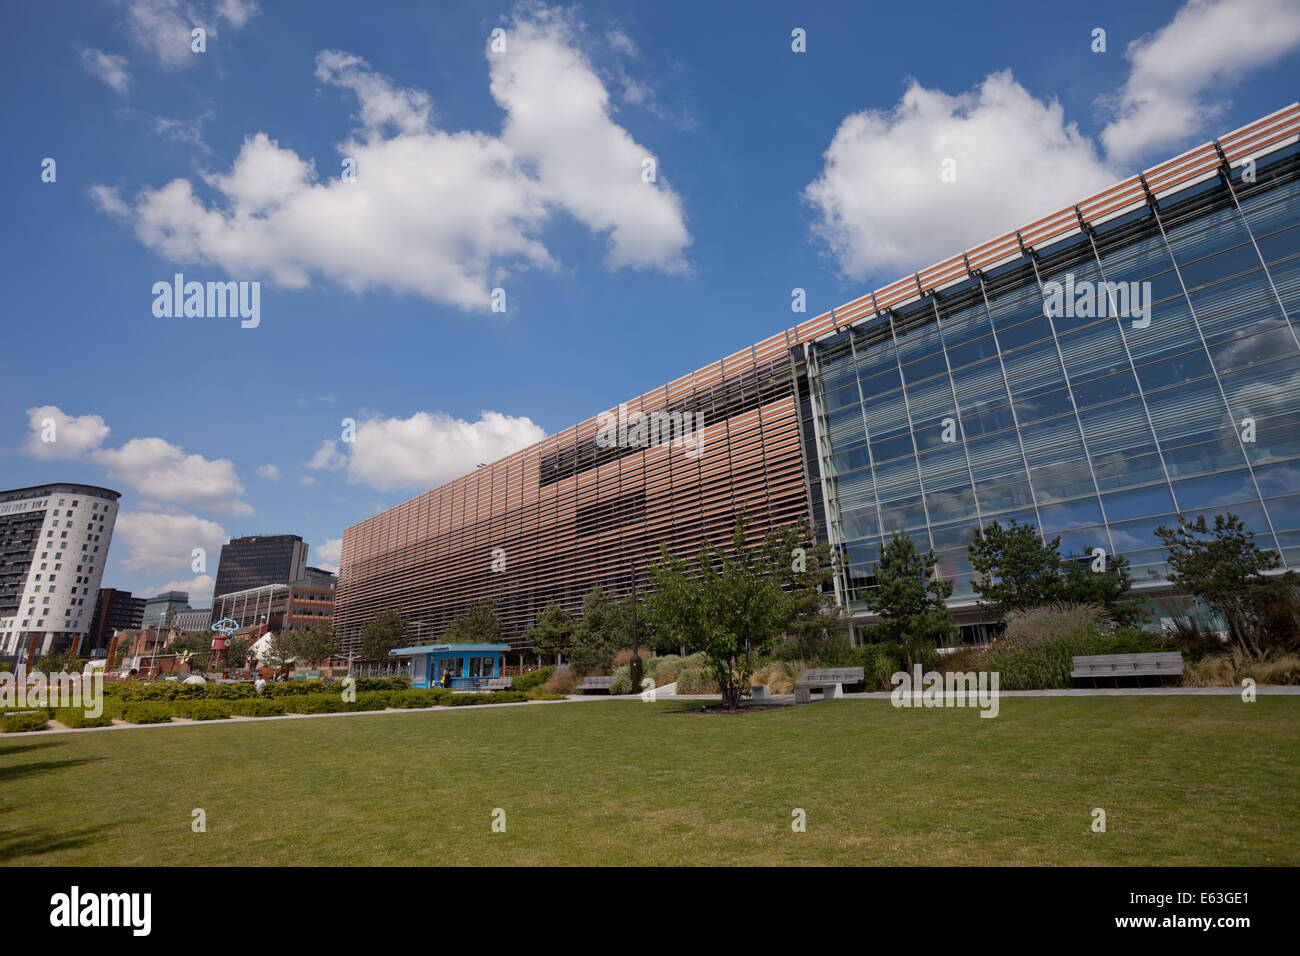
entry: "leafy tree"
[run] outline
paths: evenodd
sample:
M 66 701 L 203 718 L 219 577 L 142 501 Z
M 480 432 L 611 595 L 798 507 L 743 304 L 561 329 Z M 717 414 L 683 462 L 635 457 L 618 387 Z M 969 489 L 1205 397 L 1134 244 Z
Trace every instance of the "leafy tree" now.
M 1225 623 L 1230 637 L 1245 654 L 1259 659 L 1274 638 L 1267 625 L 1270 615 L 1269 608 L 1295 591 L 1296 579 L 1293 574 L 1264 578 L 1262 573 L 1278 568 L 1281 562 L 1273 551 L 1261 551 L 1239 517 L 1229 513 L 1215 516 L 1212 528 L 1201 514 L 1193 522 L 1180 515 L 1177 528 L 1159 527 L 1155 533 L 1169 550 L 1170 579 L 1204 604 Z
M 265 658 L 269 667 L 276 671 L 285 670 L 291 667 L 299 657 L 298 642 L 296 633 L 292 631 L 279 631 L 271 634 L 266 647 Z
M 446 643 L 500 643 L 502 625 L 492 602 L 486 601 L 472 605 L 462 614 L 453 620 L 444 636 Z
M 296 646 L 298 662 L 308 665 L 326 661 L 339 650 L 339 642 L 331 626 L 320 625 L 309 629 L 293 632 Z M 232 652 L 231 658 L 232 662 L 236 660 Z
M 743 511 L 736 516 L 730 548 L 720 548 L 707 541 L 703 542 L 693 566 L 669 553 L 666 546 L 661 546 L 661 561 L 651 569 L 653 587 L 646 600 L 647 617 L 664 633 L 671 633 L 706 655 L 711 673 L 721 689 L 724 705 L 730 710 L 737 709 L 743 692 L 749 685 L 756 659 L 769 654 L 775 642 L 799 621 L 812 604 L 803 588 L 788 593 L 782 586 L 790 556 L 781 552 L 781 536 L 770 534 L 757 545 L 747 542 L 748 519 Z
M 409 646 L 410 636 L 409 620 L 397 610 L 391 608 L 381 612 L 362 629 L 361 654 L 365 660 L 389 663 L 389 651 Z
M 191 672 L 199 672 L 208 670 L 211 662 L 211 651 L 212 635 L 205 635 L 198 633 L 185 635 L 172 641 L 168 648 L 170 652 L 181 654 L 187 651 L 191 654 L 189 665 Z
M 1048 604 L 1059 599 L 1061 566 L 1058 537 L 1045 542 L 1033 524 L 1021 525 L 1013 518 L 1005 528 L 996 519 L 983 529 L 977 529 L 967 549 L 974 574 L 974 587 L 982 603 L 999 616 Z
M 1104 570 L 1094 570 L 1095 558 L 1076 561 L 1063 560 L 1064 575 L 1060 587 L 1060 602 L 1086 604 L 1101 608 L 1122 627 L 1134 626 L 1146 617 L 1146 613 L 1139 605 L 1125 599 L 1131 587 L 1128 560 L 1122 554 L 1108 557 Z
M 232 636 L 229 643 L 227 656 L 231 667 L 243 667 L 250 652 L 253 641 L 246 637 Z M 210 647 L 210 636 L 207 640 Z
M 557 665 L 561 654 L 566 653 L 574 643 L 577 627 L 568 611 L 555 602 L 551 602 L 539 615 L 535 626 L 527 632 L 526 638 L 539 656 L 554 655 Z
M 1081 603 L 1100 607 L 1122 625 L 1129 626 L 1139 621 L 1145 614 L 1139 607 L 1125 599 L 1131 586 L 1127 559 L 1122 555 L 1108 556 L 1104 570 L 1094 570 L 1094 559 L 1078 561 L 1063 559 L 1059 553 L 1060 537 L 1044 540 L 1033 524 L 1020 525 L 1013 518 L 1005 528 L 996 519 L 982 530 L 977 529 L 968 547 L 976 592 L 987 609 L 1000 616 L 1057 603 Z
M 577 671 L 585 673 L 596 670 L 608 670 L 612 668 L 614 657 L 624 644 L 629 632 L 627 617 L 624 605 L 598 586 L 583 596 L 583 615 L 577 626 L 569 656 L 571 664 Z
M 882 618 L 876 632 L 901 645 L 906 655 L 909 670 L 920 660 L 922 648 L 938 646 L 954 632 L 954 626 L 945 601 L 953 592 L 953 584 L 937 575 L 937 560 L 932 549 L 923 555 L 918 553 L 910 537 L 897 530 L 891 540 L 884 544 L 874 568 L 877 587 L 866 592 L 863 602 Z
M 772 530 L 764 540 L 764 557 L 767 564 L 777 571 L 778 581 L 792 601 L 794 616 L 786 632 L 786 645 L 802 661 L 821 661 L 834 647 L 837 651 L 847 644 L 846 633 L 849 621 L 826 588 L 831 584 L 836 568 L 836 557 L 829 544 L 816 539 L 817 528 L 804 518 L 797 523 Z

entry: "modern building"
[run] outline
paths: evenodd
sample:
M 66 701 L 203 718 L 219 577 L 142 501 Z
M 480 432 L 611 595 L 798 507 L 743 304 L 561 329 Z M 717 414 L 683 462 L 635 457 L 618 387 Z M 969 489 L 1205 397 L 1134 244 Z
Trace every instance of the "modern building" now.
M 191 610 L 188 592 L 168 591 L 146 599 L 142 620 L 142 627 L 167 627 L 173 625 L 175 616 L 181 612 Z
M 274 584 L 288 584 L 305 577 L 308 546 L 298 535 L 262 535 L 235 538 L 222 547 L 214 592 L 214 597 Z
M 754 534 L 808 516 L 844 560 L 834 592 L 859 623 L 871 621 L 863 602 L 884 537 L 901 530 L 938 556 L 940 573 L 955 585 L 951 610 L 969 632 L 982 626 L 965 549 L 975 530 L 995 520 L 1030 522 L 1072 556 L 1125 554 L 1140 591 L 1168 592 L 1166 554 L 1153 532 L 1178 516 L 1232 512 L 1288 567 L 1300 567 L 1300 104 L 1295 104 L 1052 214 L 870 293 L 345 530 L 335 620 L 346 649 L 359 647 L 362 626 L 387 607 L 401 609 L 432 639 L 474 600 L 494 600 L 512 650 L 551 600 L 577 612 L 582 594 L 595 585 L 626 595 L 636 573 L 643 587 L 661 544 L 689 556 L 703 538 L 724 539 L 741 506 L 752 516 Z
M 0 492 L 0 653 L 9 656 L 26 654 L 28 661 L 47 653 L 78 648 L 91 629 L 98 591 L 117 513 L 119 493 L 105 488 L 75 483 L 54 483 Z
M 101 588 L 98 593 L 94 614 L 89 633 L 81 651 L 93 656 L 94 652 L 106 649 L 112 636 L 118 631 L 135 630 L 141 628 L 145 604 L 145 599 L 134 597 L 131 592 L 110 588 Z
M 211 621 L 212 608 L 203 609 L 192 609 L 179 611 L 174 614 L 170 623 L 176 628 L 185 632 L 209 632 Z
M 289 584 L 272 584 L 221 595 L 215 598 L 210 614 L 212 621 L 230 619 L 236 622 L 240 631 L 250 631 L 262 628 L 273 631 L 306 629 L 332 625 L 335 597 L 335 576 L 313 568 L 316 573 Z

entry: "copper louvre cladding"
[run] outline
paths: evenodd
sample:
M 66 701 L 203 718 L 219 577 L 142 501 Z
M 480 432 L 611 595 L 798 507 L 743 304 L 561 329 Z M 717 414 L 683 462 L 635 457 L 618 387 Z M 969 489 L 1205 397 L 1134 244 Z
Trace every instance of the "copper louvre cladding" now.
M 495 600 L 509 643 L 518 648 L 539 611 L 554 600 L 576 611 L 583 593 L 598 584 L 616 593 L 628 592 L 634 572 L 643 587 L 661 542 L 680 555 L 694 552 L 701 539 L 727 536 L 736 510 L 743 505 L 753 518 L 755 534 L 810 514 L 824 525 L 816 457 L 803 455 L 806 383 L 801 366 L 804 345 L 850 326 L 881 319 L 888 328 L 896 308 L 1138 208 L 1167 193 L 1220 175 L 1224 167 L 1295 141 L 1300 125 L 1300 104 L 1295 104 L 1115 185 L 1104 192 L 861 297 L 625 404 L 627 411 L 696 411 L 704 414 L 704 454 L 690 459 L 681 447 L 603 448 L 596 443 L 596 417 L 345 530 L 334 622 L 347 650 L 358 648 L 361 628 L 379 611 L 394 606 L 410 616 L 419 642 L 439 637 L 454 616 L 475 600 Z M 504 551 L 505 571 L 493 572 L 494 548 Z

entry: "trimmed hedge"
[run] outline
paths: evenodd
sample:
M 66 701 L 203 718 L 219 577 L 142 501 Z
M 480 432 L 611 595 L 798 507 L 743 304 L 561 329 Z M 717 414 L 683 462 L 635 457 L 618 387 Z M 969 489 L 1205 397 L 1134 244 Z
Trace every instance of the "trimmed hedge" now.
M 7 733 L 20 733 L 45 730 L 49 720 L 49 710 L 36 710 L 5 713 L 0 716 L 0 732 Z
M 172 710 L 168 704 L 157 702 L 140 702 L 128 704 L 122 708 L 121 717 L 127 722 L 133 724 L 149 724 L 170 722 Z
M 522 702 L 531 699 L 528 694 L 517 691 L 500 691 L 496 692 L 459 694 L 451 694 L 444 697 L 440 702 L 443 706 L 463 706 L 481 704 Z
M 172 706 L 172 715 L 198 721 L 220 719 L 228 719 L 231 715 L 231 703 L 217 700 L 180 701 Z
M 282 699 L 273 699 L 252 698 L 232 701 L 229 706 L 230 714 L 235 716 L 256 717 L 279 716 L 287 714 L 287 702 Z
M 54 718 L 67 727 L 72 728 L 99 727 L 112 726 L 112 719 L 107 709 L 98 717 L 92 717 L 86 716 L 83 710 L 75 708 L 59 708 L 54 713 Z

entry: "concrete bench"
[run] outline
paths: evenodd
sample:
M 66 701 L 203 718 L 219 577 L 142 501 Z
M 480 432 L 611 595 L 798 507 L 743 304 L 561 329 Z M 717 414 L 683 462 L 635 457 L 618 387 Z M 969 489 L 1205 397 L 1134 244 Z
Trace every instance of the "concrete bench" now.
M 750 685 L 750 697 L 751 701 L 756 703 L 763 702 L 770 702 L 772 698 L 770 692 L 769 686 L 764 684 L 759 685 Z
M 1095 687 L 1098 679 L 1113 680 L 1118 687 L 1120 678 L 1136 678 L 1140 685 L 1142 677 L 1154 677 L 1161 679 L 1168 677 L 1180 677 L 1184 671 L 1184 664 L 1181 652 L 1174 652 L 1078 656 L 1073 657 L 1071 677 L 1077 679 L 1092 679 Z
M 811 692 L 815 690 L 822 690 L 822 700 L 837 699 L 843 697 L 843 684 L 860 683 L 864 678 L 864 668 L 859 667 L 806 669 L 794 686 L 796 705 L 812 702 Z
M 589 676 L 584 679 L 581 685 L 577 688 L 579 692 L 584 693 L 588 691 L 602 691 L 609 692 L 615 678 L 611 676 Z

